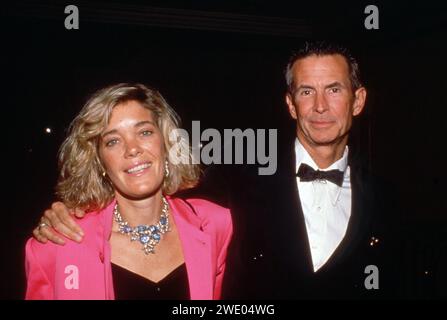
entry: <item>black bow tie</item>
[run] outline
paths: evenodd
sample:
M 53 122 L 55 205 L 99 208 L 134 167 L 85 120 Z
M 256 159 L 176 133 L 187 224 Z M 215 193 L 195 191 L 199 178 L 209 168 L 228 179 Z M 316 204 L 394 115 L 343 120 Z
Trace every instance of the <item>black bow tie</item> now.
M 307 164 L 302 163 L 300 166 L 298 171 L 296 175 L 299 177 L 301 181 L 306 182 L 317 180 L 326 180 L 332 182 L 340 187 L 342 186 L 344 176 L 344 172 L 337 170 L 333 170 L 325 171 L 315 170 Z

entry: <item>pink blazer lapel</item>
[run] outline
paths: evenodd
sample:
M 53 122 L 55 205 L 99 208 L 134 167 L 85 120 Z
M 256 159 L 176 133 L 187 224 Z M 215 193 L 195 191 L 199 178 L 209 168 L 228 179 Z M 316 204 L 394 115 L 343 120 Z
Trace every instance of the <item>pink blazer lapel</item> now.
M 171 208 L 172 216 L 177 226 L 182 246 L 188 276 L 190 291 L 190 298 L 193 300 L 202 300 L 213 299 L 214 276 L 212 272 L 213 268 L 213 260 L 212 258 L 213 252 L 210 236 L 201 230 L 201 225 L 202 221 L 195 214 L 189 206 L 180 199 L 174 199 L 168 198 L 169 204 Z
M 107 207 L 103 213 L 102 217 L 102 223 L 101 223 L 103 227 L 101 231 L 103 234 L 99 233 L 98 236 L 102 241 L 102 246 L 101 250 L 100 257 L 103 262 L 104 266 L 104 272 L 105 292 L 107 300 L 113 300 L 115 299 L 113 283 L 111 263 L 111 248 L 109 240 L 110 240 L 112 230 L 113 218 L 113 210 L 117 200 L 113 200 Z

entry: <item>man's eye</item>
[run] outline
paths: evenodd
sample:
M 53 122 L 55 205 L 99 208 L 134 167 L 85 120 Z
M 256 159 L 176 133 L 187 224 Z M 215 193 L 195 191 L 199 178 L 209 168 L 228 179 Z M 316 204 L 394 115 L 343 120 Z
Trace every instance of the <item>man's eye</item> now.
M 301 93 L 302 96 L 306 96 L 311 94 L 311 90 L 302 90 Z
M 342 90 L 340 88 L 336 87 L 330 89 L 331 93 L 338 93 Z
M 112 139 L 108 141 L 107 140 L 106 145 L 108 147 L 110 147 L 116 144 L 118 141 L 117 139 Z

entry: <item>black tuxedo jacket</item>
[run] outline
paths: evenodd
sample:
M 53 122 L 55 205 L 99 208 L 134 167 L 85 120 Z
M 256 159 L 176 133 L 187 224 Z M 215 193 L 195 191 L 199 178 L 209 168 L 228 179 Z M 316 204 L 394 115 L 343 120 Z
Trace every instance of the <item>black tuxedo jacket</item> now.
M 386 196 L 392 196 L 392 192 L 377 184 L 365 171 L 358 160 L 350 157 L 352 197 L 352 211 L 345 237 L 326 264 L 314 274 L 313 270 L 310 249 L 296 181 L 295 168 L 294 139 L 290 139 L 278 155 L 278 171 L 272 176 L 259 176 L 257 168 L 253 166 L 216 166 L 208 169 L 199 187 L 186 193 L 189 197 L 193 193 L 217 202 L 230 208 L 233 216 L 234 232 L 227 259 L 227 266 L 223 288 L 223 299 L 281 299 L 358 298 L 388 297 L 393 296 L 393 278 L 395 265 L 391 259 L 393 247 L 387 228 L 390 218 L 396 215 L 395 207 Z M 365 289 L 365 280 L 367 276 L 364 269 L 369 265 L 377 266 L 379 273 L 379 289 Z M 373 238 L 380 240 L 374 243 Z

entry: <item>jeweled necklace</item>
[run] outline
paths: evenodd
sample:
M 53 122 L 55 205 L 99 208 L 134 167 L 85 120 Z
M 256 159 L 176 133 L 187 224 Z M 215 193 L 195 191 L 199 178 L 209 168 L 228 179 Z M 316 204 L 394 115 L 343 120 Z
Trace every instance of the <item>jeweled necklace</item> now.
M 155 253 L 154 249 L 156 245 L 160 242 L 162 235 L 170 231 L 169 226 L 168 201 L 162 196 L 163 206 L 162 211 L 158 223 L 154 225 L 139 225 L 135 227 L 128 226 L 128 222 L 123 219 L 118 209 L 118 202 L 115 206 L 114 211 L 114 217 L 119 226 L 119 231 L 123 234 L 130 235 L 130 240 L 134 241 L 138 240 L 143 246 L 144 254 Z

